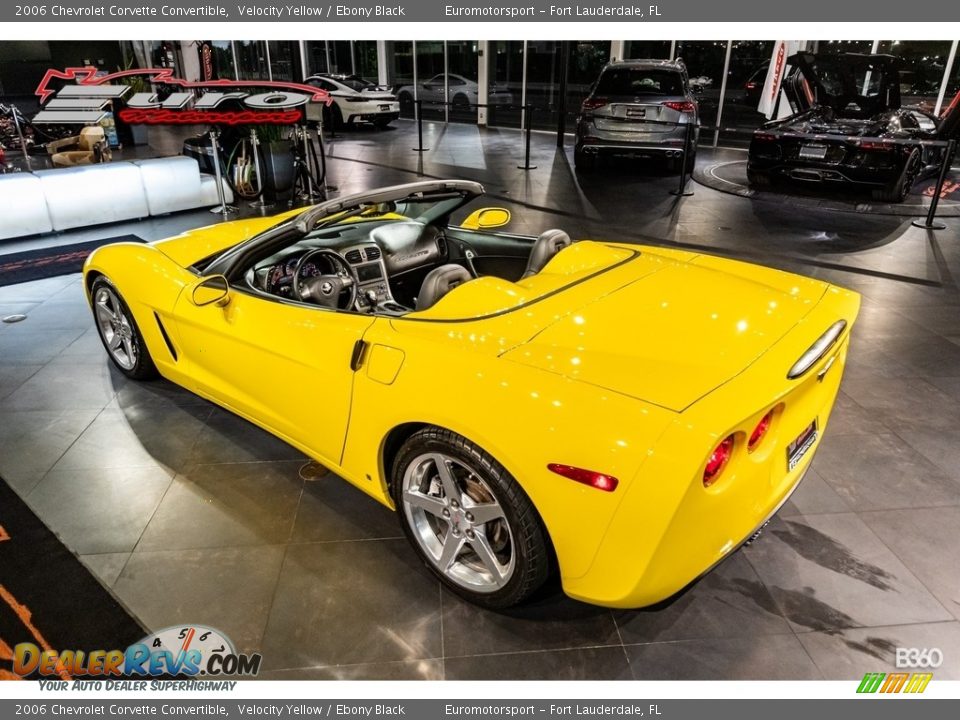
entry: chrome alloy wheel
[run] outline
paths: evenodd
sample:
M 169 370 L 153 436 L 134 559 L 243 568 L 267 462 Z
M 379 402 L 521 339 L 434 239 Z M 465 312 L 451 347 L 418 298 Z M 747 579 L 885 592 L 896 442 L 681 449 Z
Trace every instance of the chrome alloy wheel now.
M 126 370 L 131 370 L 137 365 L 137 348 L 133 335 L 133 328 L 130 320 L 127 316 L 119 299 L 114 291 L 108 287 L 99 287 L 96 291 L 94 297 L 94 308 L 98 330 L 113 360 L 122 368 Z
M 459 460 L 439 452 L 419 455 L 409 463 L 404 474 L 402 497 L 403 511 L 413 535 L 422 550 L 440 572 L 457 585 L 474 592 L 485 593 L 495 592 L 509 583 L 515 568 L 516 554 L 513 535 L 503 509 L 489 486 L 475 470 Z

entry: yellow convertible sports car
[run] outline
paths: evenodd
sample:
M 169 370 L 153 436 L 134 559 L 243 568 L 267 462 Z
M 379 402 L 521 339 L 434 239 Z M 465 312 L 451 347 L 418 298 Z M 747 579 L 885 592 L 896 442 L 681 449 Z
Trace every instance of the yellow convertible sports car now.
M 427 565 L 453 590 L 482 606 L 503 607 L 523 601 L 557 571 L 567 595 L 614 608 L 650 605 L 677 593 L 753 536 L 796 488 L 822 438 L 840 382 L 860 297 L 827 283 L 745 263 L 677 250 L 595 241 L 573 241 L 560 229 L 533 238 L 492 231 L 509 221 L 508 211 L 489 207 L 466 216 L 466 205 L 483 195 L 482 185 L 461 181 L 429 181 L 356 194 L 283 215 L 221 224 L 150 244 L 114 244 L 94 251 L 83 271 L 97 329 L 112 360 L 125 375 L 139 380 L 161 375 L 255 423 L 298 448 L 398 513 L 404 531 Z

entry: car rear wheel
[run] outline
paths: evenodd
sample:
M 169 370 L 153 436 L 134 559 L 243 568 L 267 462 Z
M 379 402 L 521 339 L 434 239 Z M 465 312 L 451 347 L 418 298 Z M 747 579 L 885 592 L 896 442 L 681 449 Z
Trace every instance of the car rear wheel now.
M 770 175 L 765 172 L 747 169 L 747 174 L 748 184 L 753 188 L 766 188 L 772 186 L 772 181 Z
M 112 283 L 104 277 L 100 277 L 92 284 L 93 309 L 96 327 L 100 338 L 111 360 L 124 375 L 132 379 L 143 380 L 155 378 L 158 374 L 139 328 L 129 308 Z
M 430 569 L 453 591 L 472 602 L 489 608 L 504 608 L 520 603 L 540 587 L 550 574 L 550 555 L 545 531 L 532 503 L 511 475 L 485 451 L 459 435 L 441 428 L 427 427 L 413 434 L 403 445 L 392 468 L 392 491 L 404 533 Z
M 905 200 L 915 182 L 920 170 L 921 160 L 920 150 L 918 148 L 913 150 L 905 164 L 902 173 L 895 183 L 889 186 L 873 190 L 872 195 L 874 200 L 891 203 L 899 203 Z
M 574 162 L 575 170 L 582 172 L 591 172 L 595 170 L 597 166 L 598 158 L 597 154 L 589 154 L 580 149 L 575 149 L 574 156 Z

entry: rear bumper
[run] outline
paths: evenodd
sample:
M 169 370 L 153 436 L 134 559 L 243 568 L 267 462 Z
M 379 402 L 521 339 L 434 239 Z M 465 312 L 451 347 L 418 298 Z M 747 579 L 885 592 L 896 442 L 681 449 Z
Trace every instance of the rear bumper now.
M 591 120 L 582 120 L 578 123 L 577 136 L 577 146 L 583 152 L 594 154 L 606 153 L 615 154 L 644 154 L 662 156 L 676 155 L 683 151 L 687 130 L 684 126 L 673 128 L 665 132 L 646 132 L 631 130 L 612 131 L 599 129 Z
M 633 608 L 651 605 L 672 597 L 728 557 L 772 517 L 796 490 L 821 442 L 839 387 L 849 345 L 849 333 L 807 373 L 795 382 L 785 380 L 787 369 L 838 316 L 852 326 L 860 302 L 855 294 L 839 291 L 840 297 L 823 299 L 819 307 L 745 372 L 682 412 L 661 438 L 650 457 L 628 487 L 585 575 L 562 578 L 565 592 L 575 598 L 604 606 Z M 736 436 L 733 455 L 718 482 L 707 489 L 702 485 L 703 469 L 711 450 L 727 435 Z M 793 468 L 789 468 L 787 448 L 815 420 L 818 435 Z M 747 449 L 747 438 L 760 419 L 772 408 L 776 414 L 765 438 L 752 452 Z M 732 424 L 720 418 L 741 418 Z

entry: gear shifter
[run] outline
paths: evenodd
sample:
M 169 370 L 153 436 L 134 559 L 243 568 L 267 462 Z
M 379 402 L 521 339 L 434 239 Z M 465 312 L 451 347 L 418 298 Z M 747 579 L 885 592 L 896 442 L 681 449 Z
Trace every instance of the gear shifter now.
M 376 308 L 378 303 L 378 298 L 376 292 L 372 289 L 367 289 L 364 294 L 371 308 Z

